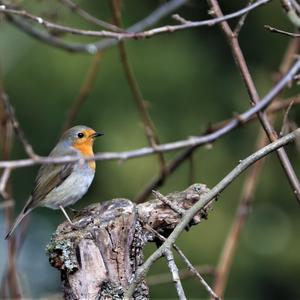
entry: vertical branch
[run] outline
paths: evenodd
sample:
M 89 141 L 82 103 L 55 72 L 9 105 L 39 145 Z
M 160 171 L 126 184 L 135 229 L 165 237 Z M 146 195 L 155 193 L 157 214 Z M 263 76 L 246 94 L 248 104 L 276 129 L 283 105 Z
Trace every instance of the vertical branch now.
M 223 247 L 216 270 L 215 282 L 214 287 L 215 292 L 221 297 L 223 297 L 228 277 L 230 270 L 237 246 L 239 238 L 247 217 L 249 213 L 250 205 L 252 201 L 256 186 L 258 182 L 260 172 L 261 172 L 265 159 L 261 159 L 252 167 L 244 182 L 244 185 L 240 202 L 237 208 L 234 220 Z M 263 147 L 267 144 L 267 137 L 265 136 L 263 131 L 261 131 L 258 139 L 256 148 L 259 149 Z
M 119 32 L 122 32 L 122 30 L 116 26 L 112 24 L 108 23 L 93 16 L 86 11 L 80 8 L 80 6 L 72 1 L 73 0 L 59 0 L 60 2 L 71 10 L 79 15 L 85 20 L 90 23 L 95 25 L 100 26 L 108 30 Z
M 259 96 L 250 73 L 244 56 L 239 44 L 238 40 L 238 36 L 234 34 L 227 21 L 223 21 L 220 25 L 227 39 L 231 49 L 233 56 L 244 81 L 246 87 L 249 95 L 250 99 L 252 105 L 256 105 L 260 100 Z M 299 204 L 300 204 L 300 184 L 296 174 L 284 149 L 280 147 L 276 152 L 280 162 L 291 186 L 294 194 Z M 270 141 L 272 142 L 277 140 L 278 136 L 275 130 L 269 121 L 265 112 L 259 112 L 258 117 Z M 222 17 L 223 15 L 217 0 L 207 0 L 212 10 L 213 14 L 217 17 Z
M 229 274 L 237 247 L 240 236 L 250 211 L 250 207 L 264 162 L 264 158 L 255 164 L 251 169 L 244 182 L 244 185 L 239 205 L 238 205 L 233 223 L 225 241 L 219 260 L 216 271 L 215 282 L 214 286 L 216 293 L 222 297 L 224 296 L 224 292 L 227 284 Z M 295 54 L 298 53 L 299 47 L 299 41 L 295 39 L 290 41 L 285 53 L 281 64 L 279 70 L 280 75 L 285 74 L 292 64 Z M 256 149 L 264 147 L 268 141 L 267 136 L 261 130 L 257 142 Z M 275 116 L 269 119 L 271 123 L 273 123 Z M 275 102 L 279 102 L 278 96 Z
M 16 248 L 15 239 L 13 238 L 8 241 L 7 248 L 7 256 L 8 254 L 6 276 L 4 276 L 2 288 L 3 286 L 2 294 L 8 298 L 20 299 L 22 295 L 21 294 L 21 290 L 19 284 L 16 265 Z M 9 159 L 11 150 L 13 131 L 13 126 L 14 122 L 10 119 L 14 110 L 10 110 L 10 115 L 7 109 L 8 99 L 2 87 L 0 85 L 0 114 L 1 130 L 1 134 L 0 138 L 2 159 L 6 160 Z M 5 203 L 15 203 L 11 196 L 11 193 L 9 183 L 10 169 L 5 169 L 2 174 L 1 183 L 1 195 Z M 12 225 L 13 219 L 13 205 L 8 205 L 4 207 L 4 212 L 6 227 L 8 228 Z M 20 133 L 23 131 L 17 131 Z
M 34 151 L 32 147 L 27 140 L 23 131 L 20 126 L 15 114 L 14 109 L 9 101 L 9 100 L 6 94 L 2 88 L 0 86 L 0 100 L 2 103 L 3 107 L 6 111 L 8 118 L 11 123 L 13 128 L 19 139 L 23 145 L 25 151 L 28 155 L 29 157 L 33 159 L 37 159 L 39 157 L 38 156 Z
M 82 106 L 87 99 L 90 93 L 97 76 L 99 69 L 101 60 L 104 54 L 104 52 L 98 52 L 93 58 L 90 65 L 84 80 L 81 86 L 78 97 L 77 97 L 73 103 L 70 108 L 67 116 L 66 121 L 63 126 L 63 130 L 61 131 L 64 131 L 70 127 L 71 127 Z
M 180 300 L 185 300 L 187 299 L 184 292 L 179 275 L 178 269 L 175 262 L 173 254 L 170 249 L 167 248 L 164 253 L 164 254 L 166 258 L 169 269 L 174 283 L 176 287 L 177 293 Z
M 119 46 L 118 44 L 122 64 L 127 81 L 133 97 L 133 99 L 138 109 L 149 144 L 151 146 L 155 149 L 155 147 L 159 144 L 159 140 L 157 135 L 155 131 L 155 127 L 147 110 L 145 103 L 145 101 L 133 70 L 128 57 L 124 42 L 120 41 Z M 119 0 L 111 0 L 110 2 L 112 7 L 113 17 L 115 23 L 118 27 L 122 27 L 121 11 L 120 6 L 121 5 Z M 165 168 L 166 169 L 164 157 L 162 153 L 157 153 L 157 155 L 160 166 L 161 173 L 163 178 L 165 178 L 166 174 Z
M 180 248 L 175 244 L 172 244 L 173 248 L 177 251 L 178 254 L 182 259 L 187 266 L 189 271 L 197 277 L 197 278 L 210 295 L 214 300 L 220 300 L 220 298 L 218 296 L 211 288 L 205 280 L 200 274 L 196 267 L 194 267 L 190 261 L 188 259 Z M 145 226 L 145 228 L 156 235 L 161 241 L 165 242 L 166 240 L 167 239 L 151 227 L 149 226 Z M 157 199 L 162 200 L 162 199 L 157 193 L 156 195 Z

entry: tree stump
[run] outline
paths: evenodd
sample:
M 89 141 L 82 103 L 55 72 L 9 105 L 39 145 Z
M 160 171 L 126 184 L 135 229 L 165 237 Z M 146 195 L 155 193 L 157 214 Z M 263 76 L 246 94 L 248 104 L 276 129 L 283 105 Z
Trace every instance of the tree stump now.
M 168 236 L 181 219 L 180 211 L 190 208 L 208 189 L 204 184 L 194 184 L 184 191 L 171 193 L 162 199 L 160 197 L 138 205 L 126 199 L 115 199 L 102 203 L 93 204 L 76 213 L 73 219 L 76 228 L 72 227 L 67 221 L 59 225 L 46 249 L 51 265 L 59 270 L 61 275 L 63 293 L 65 299 L 123 299 L 123 295 L 130 283 L 137 268 L 144 263 L 143 248 L 147 242 L 152 242 L 157 239 L 153 231 L 148 231 L 149 226 L 162 235 Z M 148 299 L 149 291 L 144 278 L 137 286 L 133 295 L 133 299 Z M 207 207 L 197 214 L 190 225 L 197 224 L 205 217 L 209 208 Z M 173 209 L 167 204 L 169 200 L 172 204 Z

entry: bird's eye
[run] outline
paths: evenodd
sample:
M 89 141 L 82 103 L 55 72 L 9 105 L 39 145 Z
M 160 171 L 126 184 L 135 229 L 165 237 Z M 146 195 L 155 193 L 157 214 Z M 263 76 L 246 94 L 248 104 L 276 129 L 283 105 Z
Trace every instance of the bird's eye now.
M 79 137 L 77 138 L 83 138 L 84 136 L 85 135 L 81 132 L 80 133 L 79 132 L 77 136 Z

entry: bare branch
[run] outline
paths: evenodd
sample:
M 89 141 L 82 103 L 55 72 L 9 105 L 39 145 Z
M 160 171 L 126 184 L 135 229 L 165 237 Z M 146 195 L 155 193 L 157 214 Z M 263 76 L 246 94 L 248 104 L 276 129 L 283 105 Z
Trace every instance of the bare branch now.
M 18 18 L 12 15 L 6 15 L 7 19 L 13 24 L 21 30 L 25 32 L 31 36 L 51 46 L 70 52 L 81 53 L 81 52 L 93 55 L 98 52 L 116 45 L 119 41 L 115 39 L 107 39 L 99 41 L 94 43 L 90 43 L 86 44 L 82 43 L 67 42 L 60 38 L 56 37 L 45 31 L 39 30 L 31 26 L 31 24 L 24 20 Z M 155 24 L 161 19 L 174 11 L 189 1 L 187 0 L 172 0 L 168 2 L 161 5 L 155 10 L 152 12 L 145 18 L 128 28 L 126 31 L 131 32 L 136 32 L 141 31 Z
M 168 206 L 174 211 L 180 215 L 183 215 L 185 211 L 185 210 L 173 204 L 173 202 L 168 199 L 169 198 L 163 196 L 162 194 L 157 191 L 155 191 L 153 190 L 152 192 L 155 197 Z
M 5 200 L 10 201 L 9 196 L 6 191 L 6 189 L 7 183 L 11 174 L 11 169 L 9 168 L 5 168 L 3 172 L 0 181 L 0 193 Z
M 188 147 L 202 145 L 213 142 L 220 137 L 236 128 L 241 123 L 243 124 L 253 117 L 257 112 L 267 107 L 281 90 L 291 81 L 300 68 L 300 60 L 299 58 L 283 78 L 270 90 L 264 98 L 255 105 L 228 123 L 223 127 L 216 131 L 202 136 L 195 137 L 191 137 L 185 140 L 159 145 L 154 148 L 146 147 L 131 151 L 123 152 L 108 152 L 95 154 L 94 158 L 87 158 L 84 160 L 125 160 L 148 155 L 158 152 L 165 152 Z M 0 168 L 16 168 L 25 167 L 38 164 L 48 164 L 52 163 L 57 164 L 68 162 L 73 162 L 78 161 L 78 157 L 66 156 L 64 157 L 39 157 L 36 159 L 25 159 L 9 161 L 0 161 Z
M 140 115 L 143 125 L 146 137 L 150 146 L 154 148 L 159 144 L 159 139 L 157 134 L 155 128 L 154 124 L 146 107 L 145 101 L 140 88 L 131 64 L 123 41 L 121 41 L 118 46 L 119 46 L 119 50 L 121 61 L 125 75 L 127 81 L 133 97 L 133 99 Z M 122 26 L 121 13 L 119 5 L 117 4 L 116 0 L 111 0 L 110 2 L 112 7 L 113 17 L 115 22 L 118 26 Z M 157 155 L 160 168 L 162 174 L 166 173 L 165 172 L 165 162 L 163 154 L 164 153 L 158 152 Z
M 264 28 L 273 33 L 278 33 L 282 35 L 291 37 L 298 38 L 300 37 L 300 34 L 298 33 L 293 33 L 278 29 L 275 28 L 268 25 L 265 25 Z
M 244 159 L 239 161 L 241 162 L 213 188 L 204 195 L 189 209 L 185 213 L 180 222 L 173 231 L 160 248 L 159 248 L 153 253 L 149 257 L 142 266 L 137 269 L 135 276 L 132 282 L 125 295 L 124 299 L 130 299 L 134 291 L 136 284 L 140 281 L 141 277 L 146 275 L 153 263 L 161 257 L 164 253 L 165 249 L 170 248 L 174 243 L 178 237 L 197 213 L 204 207 L 207 205 L 225 189 L 235 179 L 244 171 L 250 166 L 265 156 L 279 148 L 295 140 L 300 134 L 300 127 L 298 129 L 287 135 L 281 138 L 261 149 Z
M 291 109 L 294 104 L 294 102 L 292 99 L 284 114 L 283 121 L 282 120 L 282 125 L 279 135 L 282 136 L 286 133 L 287 133 L 288 121 L 288 116 Z
M 158 285 L 168 283 L 172 280 L 170 276 L 170 275 L 169 271 L 168 273 L 157 274 L 148 276 L 147 279 L 147 284 L 150 286 Z M 196 266 L 194 267 L 198 273 L 210 275 L 214 275 L 214 269 L 212 266 L 204 265 L 199 265 L 201 266 Z M 181 280 L 195 276 L 193 272 L 188 269 L 184 269 L 179 271 L 179 273 Z
M 163 184 L 165 176 L 159 174 L 152 179 L 142 190 L 135 198 L 135 202 L 139 203 L 145 201 L 147 197 L 151 194 L 152 190 L 158 188 Z M 166 176 L 172 174 L 187 158 L 191 156 L 194 152 L 200 145 L 194 146 L 185 150 L 177 156 L 170 162 L 166 166 Z M 267 110 L 268 114 L 274 113 L 281 109 L 285 109 L 289 104 L 292 99 L 295 104 L 300 104 L 300 96 L 296 96 L 282 101 L 277 101 L 273 102 Z M 205 132 L 210 133 L 215 132 L 219 130 L 227 124 L 233 120 L 226 120 L 222 121 L 210 126 Z M 253 121 L 258 115 L 253 115 L 249 120 L 244 123 L 239 123 L 238 127 L 243 125 L 250 121 Z M 234 118 L 239 118 L 238 116 Z M 284 72 L 286 71 L 282 70 Z
M 173 244 L 173 248 L 174 248 L 185 263 L 187 265 L 188 269 L 191 273 L 195 275 L 200 282 L 205 288 L 211 296 L 212 298 L 216 300 L 220 300 L 220 299 L 200 274 L 198 271 L 192 264 L 180 249 L 176 244 Z M 162 241 L 166 241 L 166 238 L 160 234 L 155 230 L 149 226 L 148 226 L 145 228 L 152 232 Z
M 178 269 L 175 262 L 174 257 L 170 249 L 166 248 L 164 252 L 164 255 L 166 258 L 170 272 L 172 276 L 173 281 L 176 287 L 177 293 L 180 300 L 184 300 L 187 299 L 184 292 L 181 282 L 179 274 Z
M 176 25 L 168 25 L 161 27 L 152 29 L 147 31 L 139 32 L 130 32 L 120 33 L 109 31 L 101 30 L 103 31 L 84 30 L 80 29 L 53 23 L 42 18 L 34 15 L 24 10 L 11 9 L 2 4 L 0 7 L 0 13 L 11 16 L 11 15 L 15 15 L 23 17 L 31 20 L 35 22 L 40 25 L 42 25 L 47 29 L 55 30 L 59 32 L 85 36 L 102 37 L 117 39 L 118 41 L 130 39 L 140 39 L 149 38 L 158 34 L 167 33 L 172 33 L 176 31 L 184 30 L 192 28 L 196 28 L 204 26 L 212 26 L 227 20 L 239 17 L 258 7 L 270 2 L 270 0 L 258 0 L 253 4 L 246 7 L 236 12 L 221 17 L 208 20 L 200 21 L 189 22 L 184 24 Z M 93 49 L 93 44 L 89 44 L 89 49 L 88 53 L 95 53 L 100 50 L 98 48 L 95 44 Z
M 174 248 L 185 263 L 187 266 L 190 272 L 195 275 L 199 279 L 201 283 L 212 297 L 212 298 L 216 300 L 220 299 L 215 293 L 200 274 L 198 271 L 192 264 L 180 249 L 177 245 L 173 244 L 173 248 Z M 152 228 L 148 228 L 147 226 L 147 229 L 150 229 L 151 232 L 155 232 L 154 233 L 160 240 L 165 242 L 166 240 L 166 238 L 160 234 L 155 230 Z
M 251 167 L 245 179 L 242 193 L 239 204 L 236 210 L 235 217 L 230 230 L 227 236 L 222 250 L 220 255 L 218 264 L 216 269 L 215 278 L 214 289 L 219 296 L 224 298 L 224 292 L 228 278 L 230 270 L 234 256 L 243 227 L 246 221 L 248 215 L 250 211 L 250 205 L 252 201 L 256 186 L 259 180 L 259 176 L 263 166 L 265 159 L 264 157 Z M 266 145 L 268 141 L 267 137 L 264 133 L 263 129 L 261 129 L 257 142 L 257 146 L 256 149 L 260 149 Z
M 93 16 L 86 11 L 82 9 L 79 5 L 75 3 L 71 0 L 59 0 L 60 2 L 71 10 L 75 12 L 88 22 L 92 24 L 100 26 L 108 30 L 113 31 L 120 32 L 124 32 L 124 30 L 114 25 L 99 19 Z
M 283 7 L 287 15 L 287 16 L 293 25 L 297 28 L 299 28 L 300 26 L 300 19 L 298 15 L 299 11 L 299 6 L 297 3 L 295 6 L 296 1 L 285 0 L 281 0 L 282 7 Z
M 191 272 L 194 274 L 204 287 L 213 299 L 217 300 L 221 300 L 220 298 L 213 290 L 204 279 L 201 275 L 200 273 L 192 264 L 184 254 L 180 248 L 174 244 L 173 246 L 185 263 L 190 271 Z
M 256 106 L 260 104 L 260 98 L 250 73 L 245 59 L 237 38 L 233 33 L 228 23 L 226 21 L 220 24 L 223 31 L 230 46 L 231 51 L 235 61 L 241 74 L 250 97 L 251 104 Z M 277 156 L 290 184 L 297 201 L 300 205 L 300 184 L 296 174 L 292 165 L 284 149 L 280 148 L 277 152 Z M 274 141 L 279 137 L 269 121 L 267 116 L 265 112 L 258 112 L 258 117 L 270 141 Z M 218 0 L 207 0 L 213 10 L 215 15 L 222 18 L 223 14 L 219 5 Z
M 244 25 L 244 24 L 249 12 L 247 13 L 242 16 L 241 17 L 237 24 L 235 30 L 234 28 L 234 32 L 233 30 L 235 36 L 238 36 L 241 30 Z M 253 2 L 255 0 L 250 0 L 248 4 L 249 7 Z
M 2 89 L 0 87 L 0 100 L 3 104 L 6 110 L 11 122 L 15 132 L 23 145 L 25 151 L 28 155 L 30 157 L 33 159 L 37 159 L 39 157 L 35 153 L 32 147 L 27 140 L 23 131 L 20 126 L 18 121 L 15 115 L 14 109 L 9 101 L 8 97 Z
M 243 191 L 238 206 L 236 210 L 235 217 L 230 230 L 227 236 L 222 250 L 219 259 L 216 271 L 214 288 L 218 295 L 223 297 L 228 278 L 241 233 L 250 211 L 250 206 L 254 198 L 255 190 L 257 186 L 261 172 L 265 159 L 262 159 L 252 166 L 244 181 Z M 294 60 L 295 53 L 298 53 L 299 47 L 299 41 L 291 40 L 286 50 L 279 68 L 279 73 L 285 73 L 290 67 Z M 256 149 L 260 149 L 266 145 L 268 141 L 268 137 L 264 133 L 263 129 L 261 129 L 257 140 Z M 289 107 L 293 97 L 284 102 Z M 273 123 L 276 116 L 272 115 L 269 121 Z M 274 104 L 283 102 L 278 100 L 272 103 Z

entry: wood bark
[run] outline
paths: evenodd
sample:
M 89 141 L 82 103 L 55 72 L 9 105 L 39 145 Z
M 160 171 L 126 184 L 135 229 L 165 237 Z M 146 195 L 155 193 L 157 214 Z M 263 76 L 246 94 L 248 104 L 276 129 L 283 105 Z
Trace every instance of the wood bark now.
M 153 231 L 149 231 L 149 226 L 162 235 L 168 236 L 180 220 L 181 215 L 159 199 L 155 199 L 136 205 L 128 199 L 114 199 L 103 203 L 93 204 L 76 213 L 73 219 L 75 227 L 66 222 L 59 225 L 46 249 L 51 265 L 59 270 L 61 274 L 62 288 L 65 299 L 122 299 L 124 292 L 128 287 L 138 266 L 144 262 L 143 248 L 147 242 L 158 242 Z M 194 184 L 184 191 L 171 193 L 165 197 L 181 210 L 190 208 L 208 188 L 202 184 Z M 149 293 L 145 278 L 138 284 L 134 294 L 134 299 L 149 299 Z M 209 206 L 197 213 L 190 225 L 196 224 L 206 217 Z

